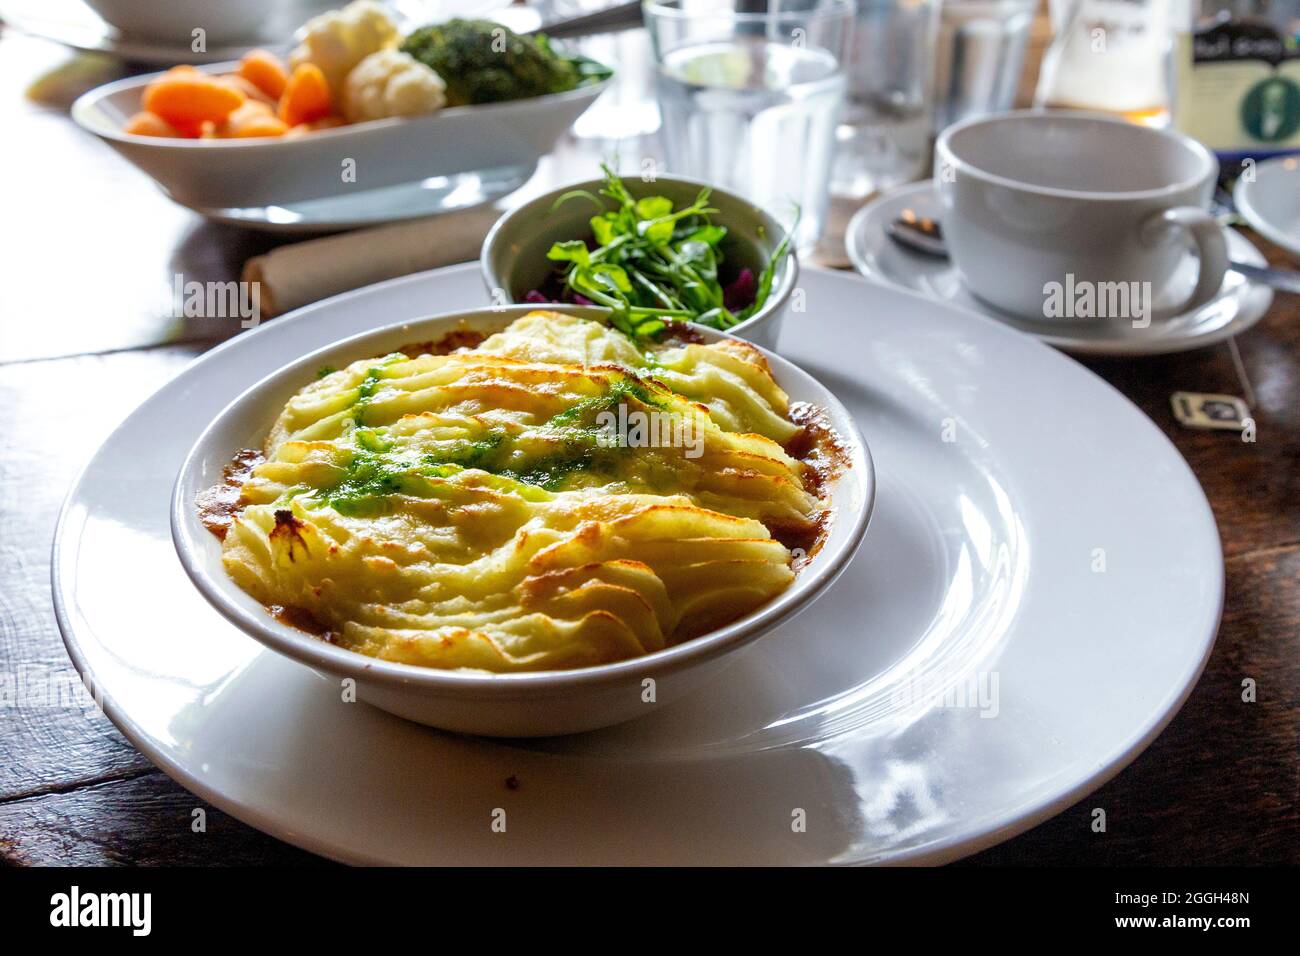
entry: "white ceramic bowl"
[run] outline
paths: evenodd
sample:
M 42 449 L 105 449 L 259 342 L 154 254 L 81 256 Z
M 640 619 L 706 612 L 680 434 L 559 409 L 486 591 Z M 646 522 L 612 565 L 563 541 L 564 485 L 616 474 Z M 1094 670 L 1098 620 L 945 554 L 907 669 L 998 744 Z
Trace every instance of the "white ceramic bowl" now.
M 266 13 L 267 0 L 143 0 L 84 0 L 87 4 L 106 22 L 127 36 L 171 43 L 180 46 L 189 46 L 194 28 L 203 28 L 208 43 L 223 43 L 257 35 Z
M 484 240 L 480 259 L 486 286 L 493 296 L 501 289 L 509 300 L 519 302 L 530 289 L 539 289 L 555 266 L 545 255 L 553 243 L 591 236 L 590 220 L 596 209 L 591 203 L 577 198 L 555 207 L 556 200 L 575 189 L 598 194 L 604 181 L 595 179 L 561 186 L 506 213 L 497 221 Z M 757 276 L 784 239 L 785 230 L 775 218 L 751 201 L 716 187 L 711 187 L 710 204 L 719 211 L 712 219 L 729 230 L 722 247 L 740 264 L 751 268 Z M 790 247 L 778 265 L 768 299 L 755 315 L 727 331 L 756 344 L 774 351 L 799 272 L 796 252 Z M 623 179 L 629 194 L 638 199 L 654 195 L 666 196 L 679 208 L 692 203 L 705 183 L 683 177 L 660 176 L 650 183 L 634 176 Z
M 684 695 L 719 671 L 737 650 L 777 627 L 807 606 L 843 571 L 863 538 L 874 501 L 875 481 L 869 452 L 850 414 L 827 389 L 799 368 L 771 353 L 765 353 L 776 380 L 793 399 L 821 406 L 848 447 L 850 466 L 829 488 L 834 515 L 826 541 L 787 590 L 751 614 L 696 639 L 635 659 L 575 670 L 503 674 L 461 673 L 377 660 L 329 644 L 276 620 L 262 605 L 235 585 L 222 566 L 220 541 L 201 524 L 194 504 L 197 493 L 221 481 L 224 468 L 238 449 L 262 446 L 267 431 L 286 401 L 325 365 L 340 367 L 356 359 L 383 354 L 410 342 L 434 340 L 456 328 L 493 332 L 536 307 L 512 306 L 446 315 L 389 326 L 350 337 L 290 363 L 243 393 L 214 418 L 185 459 L 175 484 L 171 504 L 171 530 L 176 549 L 185 570 L 204 597 L 231 622 L 268 647 L 333 678 L 354 678 L 359 699 L 416 722 L 450 730 L 490 736 L 547 736 L 589 730 L 633 719 Z M 643 701 L 644 680 L 655 680 L 655 703 Z M 556 307 L 571 314 L 600 315 L 602 310 Z M 700 331 L 710 342 L 728 336 L 704 328 Z
M 342 126 L 291 139 L 267 138 L 212 140 L 149 137 L 123 133 L 123 124 L 139 110 L 144 89 L 159 73 L 108 83 L 85 94 L 72 105 L 72 116 L 81 127 L 95 134 L 156 181 L 176 202 L 199 211 L 277 206 L 475 171 L 534 165 L 606 87 L 610 80 L 566 92 L 507 102 L 448 108 L 424 117 L 386 119 Z M 239 64 L 230 62 L 197 67 L 208 73 L 232 73 Z M 344 181 L 344 160 L 355 163 L 355 181 Z

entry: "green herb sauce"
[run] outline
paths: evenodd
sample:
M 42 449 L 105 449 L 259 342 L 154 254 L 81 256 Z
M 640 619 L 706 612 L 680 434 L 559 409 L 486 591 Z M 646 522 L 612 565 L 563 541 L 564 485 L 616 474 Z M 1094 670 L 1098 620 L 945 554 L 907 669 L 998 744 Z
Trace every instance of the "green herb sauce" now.
M 433 493 L 430 479 L 446 478 L 468 469 L 477 469 L 504 480 L 555 492 L 576 472 L 613 473 L 617 468 L 625 448 L 602 446 L 599 439 L 601 431 L 594 423 L 596 417 L 630 399 L 650 408 L 664 406 L 634 374 L 615 381 L 601 394 L 578 402 L 547 420 L 537 431 L 559 438 L 563 449 L 522 464 L 507 464 L 516 445 L 505 430 L 494 430 L 477 439 L 449 443 L 436 451 L 420 453 L 401 450 L 386 428 L 363 425 L 365 406 L 378 390 L 383 366 L 370 369 L 359 387 L 353 410 L 355 453 L 346 467 L 346 475 L 337 485 L 316 492 L 341 515 L 358 516 L 385 513 L 392 495 L 404 494 L 426 497 Z

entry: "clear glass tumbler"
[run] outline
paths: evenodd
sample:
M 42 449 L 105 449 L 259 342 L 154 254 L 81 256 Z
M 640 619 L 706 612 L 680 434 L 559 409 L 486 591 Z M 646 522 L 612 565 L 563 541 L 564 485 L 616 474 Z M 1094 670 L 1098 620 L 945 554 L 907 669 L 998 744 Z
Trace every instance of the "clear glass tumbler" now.
M 934 49 L 939 9 L 937 0 L 857 0 L 853 48 L 849 69 L 848 104 L 838 131 L 838 147 L 832 186 L 834 196 L 857 200 L 919 177 L 929 166 L 931 139 L 931 105 L 934 69 Z
M 934 130 L 939 131 L 953 123 L 976 116 L 1006 111 L 1013 107 L 1022 71 L 1029 34 L 1038 4 L 1037 0 L 943 0 L 940 30 L 936 54 L 936 98 Z
M 794 244 L 805 253 L 814 246 L 825 225 L 836 130 L 846 90 L 845 64 L 853 22 L 854 0 L 644 0 L 644 18 L 654 46 L 657 67 L 656 88 L 669 170 L 751 198 L 787 226 L 798 220 Z

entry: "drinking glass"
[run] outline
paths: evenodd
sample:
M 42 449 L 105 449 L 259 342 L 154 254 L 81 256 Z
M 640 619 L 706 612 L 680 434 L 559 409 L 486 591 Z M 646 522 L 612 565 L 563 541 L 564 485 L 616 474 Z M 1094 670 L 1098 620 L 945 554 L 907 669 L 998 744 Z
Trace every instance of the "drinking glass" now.
M 856 200 L 917 178 L 929 165 L 931 131 L 930 120 L 934 70 L 933 57 L 938 11 L 938 0 L 857 0 L 853 47 L 848 70 L 848 102 L 838 134 L 838 147 L 832 179 L 834 196 Z
M 643 11 L 656 56 L 656 91 L 669 170 L 749 197 L 788 227 L 795 226 L 794 243 L 802 252 L 810 251 L 824 230 L 835 132 L 846 90 L 845 63 L 853 21 L 854 0 L 645 0 Z
M 942 11 L 936 57 L 935 131 L 940 131 L 950 124 L 971 117 L 1010 110 L 1013 106 L 1021 76 L 1028 39 L 1038 0 L 942 0 Z

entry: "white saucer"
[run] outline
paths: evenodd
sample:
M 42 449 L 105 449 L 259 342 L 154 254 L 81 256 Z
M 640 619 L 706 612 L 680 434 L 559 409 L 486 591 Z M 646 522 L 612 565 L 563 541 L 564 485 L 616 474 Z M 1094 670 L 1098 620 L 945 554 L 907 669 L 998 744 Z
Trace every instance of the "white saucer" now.
M 1229 272 L 1218 296 L 1199 309 L 1138 330 L 1129 324 L 1101 325 L 1080 324 L 1063 331 L 1060 324 L 1034 321 L 1006 313 L 980 300 L 968 291 L 951 261 L 928 257 L 902 248 L 884 232 L 888 223 L 910 208 L 917 216 L 942 220 L 941 211 L 930 181 L 903 185 L 885 193 L 859 210 L 848 224 L 845 240 L 850 259 L 860 274 L 983 314 L 1072 353 L 1123 356 L 1148 355 L 1186 351 L 1216 343 L 1250 328 L 1265 315 L 1273 297 L 1271 288 L 1250 282 L 1238 273 Z M 1163 300 L 1175 303 L 1189 295 L 1195 278 L 1195 262 L 1191 252 L 1166 289 L 1155 291 L 1157 308 Z M 1247 238 L 1232 230 L 1224 230 L 1231 258 L 1262 266 L 1268 263 Z
M 1010 837 L 1076 802 L 1131 761 L 1165 726 L 1190 692 L 1211 650 L 1222 604 L 1223 564 L 1213 515 L 1191 471 L 1156 426 L 1096 375 L 1031 339 L 969 313 L 847 275 L 808 268 L 801 277 L 808 308 L 788 318 L 782 352 L 830 387 L 856 418 L 877 456 L 878 500 L 863 547 L 836 585 L 804 614 L 744 651 L 724 673 L 683 700 L 632 723 L 581 736 L 523 742 L 487 741 L 440 733 L 343 698 L 339 684 L 275 654 L 228 624 L 190 585 L 171 545 L 167 504 L 179 465 L 196 436 L 229 399 L 294 356 L 378 324 L 485 304 L 478 266 L 467 264 L 360 289 L 264 324 L 205 354 L 132 414 L 93 458 L 70 492 L 56 534 L 52 569 L 56 611 L 72 660 L 101 694 L 109 716 L 150 759 L 202 799 L 284 840 L 343 861 L 382 863 L 837 863 L 951 860 Z
M 175 43 L 125 35 L 104 21 L 89 7 L 78 0 L 0 0 L 0 20 L 16 31 L 62 44 L 76 50 L 109 54 L 134 63 L 163 66 L 217 62 L 238 59 L 247 51 L 259 46 L 279 50 L 287 50 L 295 30 L 311 17 L 326 10 L 344 6 L 342 0 L 284 0 L 267 4 L 266 16 L 260 22 L 256 33 L 245 42 L 210 45 L 205 51 L 195 51 L 189 42 Z M 387 0 L 400 22 L 414 25 L 434 18 L 429 13 L 430 4 L 424 0 Z
M 241 43 L 210 45 L 204 52 L 194 51 L 190 43 L 171 43 L 125 35 L 106 23 L 92 10 L 79 0 L 0 0 L 0 18 L 8 27 L 25 34 L 59 43 L 80 51 L 110 54 L 132 63 L 165 66 L 187 63 L 193 64 L 238 59 L 247 51 L 257 46 L 286 49 L 294 28 L 323 7 L 321 3 L 305 0 L 283 5 L 279 13 L 270 13 L 260 26 L 256 35 Z
M 1244 176 L 1238 179 L 1233 196 L 1234 203 L 1238 211 L 1251 227 L 1272 242 L 1295 256 L 1300 257 L 1300 155 L 1274 158 L 1259 164 L 1255 167 L 1252 181 Z

